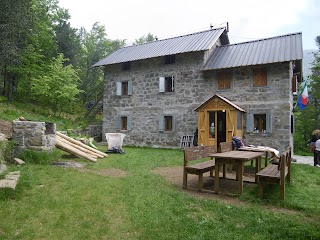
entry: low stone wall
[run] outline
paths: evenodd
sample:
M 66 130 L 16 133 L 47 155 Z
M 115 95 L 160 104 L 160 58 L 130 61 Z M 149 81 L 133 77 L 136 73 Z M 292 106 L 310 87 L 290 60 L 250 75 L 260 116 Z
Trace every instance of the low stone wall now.
M 16 145 L 15 152 L 15 156 L 23 150 L 28 149 L 46 151 L 52 150 L 55 146 L 55 142 L 56 136 L 55 137 L 56 129 L 56 125 L 53 123 L 42 122 L 26 121 L 13 121 L 12 130 L 12 139 Z

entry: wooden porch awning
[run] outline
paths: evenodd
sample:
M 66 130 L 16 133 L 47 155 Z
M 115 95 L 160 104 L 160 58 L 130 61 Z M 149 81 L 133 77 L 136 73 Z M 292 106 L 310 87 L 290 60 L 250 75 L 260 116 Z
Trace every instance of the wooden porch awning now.
M 228 104 L 232 106 L 238 110 L 242 112 L 246 112 L 245 110 L 233 103 L 229 100 L 228 99 L 217 94 L 214 95 L 206 101 L 200 105 L 200 106 L 193 110 L 195 111 L 199 111 L 199 109 L 201 109 L 203 105 L 204 105 L 210 101 L 214 98 L 218 98 L 222 100 Z

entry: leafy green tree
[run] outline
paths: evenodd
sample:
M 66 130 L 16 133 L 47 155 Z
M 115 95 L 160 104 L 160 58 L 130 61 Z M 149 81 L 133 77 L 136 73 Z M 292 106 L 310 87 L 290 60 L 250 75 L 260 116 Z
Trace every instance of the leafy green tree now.
M 136 41 L 132 44 L 135 45 L 141 44 L 145 43 L 152 42 L 157 40 L 157 36 L 154 35 L 150 33 L 148 33 L 145 37 L 145 35 L 137 39 L 134 40 Z
M 48 67 L 47 72 L 41 74 L 43 75 L 32 78 L 32 83 L 31 88 L 33 99 L 41 103 L 45 106 L 52 110 L 54 117 L 58 111 L 60 116 L 62 111 L 64 111 L 73 106 L 73 103 L 78 102 L 78 97 L 81 92 L 78 88 L 79 78 L 77 74 L 72 65 L 63 66 L 66 59 L 63 58 L 63 54 L 59 54 L 57 58 L 53 58 L 51 63 Z

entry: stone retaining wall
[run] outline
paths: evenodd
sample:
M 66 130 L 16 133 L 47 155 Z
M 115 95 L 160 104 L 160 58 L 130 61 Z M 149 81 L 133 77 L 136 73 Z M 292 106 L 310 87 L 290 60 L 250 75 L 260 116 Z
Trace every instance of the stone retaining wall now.
M 44 151 L 52 150 L 55 146 L 55 141 L 56 125 L 53 123 L 42 122 L 26 121 L 13 121 L 12 134 L 12 139 L 16 144 L 15 155 L 16 155 L 25 149 L 39 150 Z

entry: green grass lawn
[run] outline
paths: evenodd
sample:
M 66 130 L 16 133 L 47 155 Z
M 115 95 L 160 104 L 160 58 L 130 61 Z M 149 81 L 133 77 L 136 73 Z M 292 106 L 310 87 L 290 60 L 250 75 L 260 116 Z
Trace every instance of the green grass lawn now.
M 125 154 L 109 154 L 108 158 L 100 159 L 95 163 L 72 157 L 64 152 L 57 150 L 48 158 L 42 156 L 35 161 L 33 156 L 25 156 L 27 164 L 19 167 L 9 165 L 9 170 L 21 170 L 21 178 L 15 190 L 7 189 L 0 189 L 0 239 L 146 239 L 304 239 L 320 239 L 320 209 L 319 205 L 320 187 L 320 168 L 304 165 L 292 164 L 292 183 L 286 185 L 286 198 L 284 202 L 278 199 L 279 190 L 277 186 L 267 189 L 266 194 L 267 198 L 262 200 L 257 198 L 257 186 L 244 189 L 244 194 L 239 197 L 228 197 L 236 201 L 227 202 L 218 197 L 210 199 L 210 193 L 203 193 L 203 197 L 196 197 L 189 194 L 191 190 L 185 191 L 179 186 L 172 185 L 164 178 L 150 170 L 160 167 L 170 167 L 183 166 L 183 151 L 177 150 L 124 147 Z M 85 164 L 85 171 L 74 168 L 51 166 L 50 161 L 74 161 Z M 127 174 L 119 177 L 101 174 L 102 169 L 119 169 Z M 100 150 L 105 150 L 105 146 L 100 146 Z

